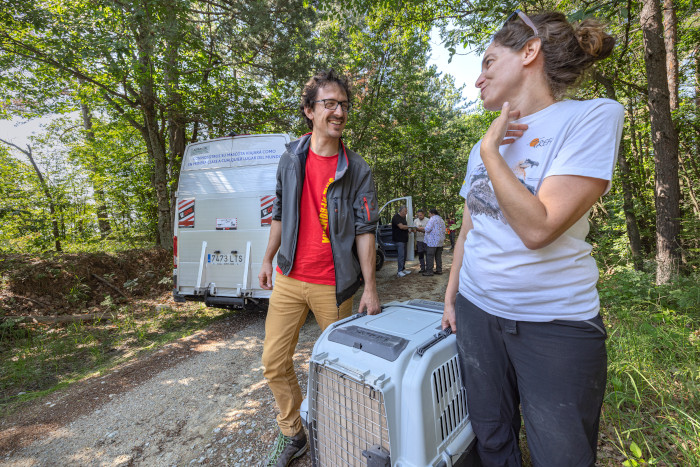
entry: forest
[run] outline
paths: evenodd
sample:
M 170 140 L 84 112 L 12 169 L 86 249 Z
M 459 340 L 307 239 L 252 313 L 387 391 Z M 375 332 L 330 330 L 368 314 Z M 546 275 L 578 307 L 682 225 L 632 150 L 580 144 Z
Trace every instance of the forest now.
M 174 198 L 186 144 L 236 133 L 306 133 L 298 111 L 300 89 L 314 70 L 333 68 L 348 76 L 354 89 L 353 109 L 343 138 L 373 169 L 380 201 L 411 194 L 417 207 L 436 207 L 450 217 L 460 218 L 463 200 L 459 195 L 470 149 L 479 140 L 495 116 L 475 102 L 465 102 L 453 78 L 430 64 L 430 33 L 436 31 L 451 54 L 463 49 L 483 51 L 505 18 L 518 7 L 528 14 L 549 9 L 563 11 L 572 22 L 596 16 L 618 40 L 611 57 L 595 65 L 569 99 L 606 97 L 621 102 L 627 113 L 612 190 L 592 208 L 589 239 L 600 270 L 600 294 L 609 331 L 610 364 L 602 430 L 629 465 L 700 465 L 700 145 L 700 12 L 694 0 L 529 1 L 389 0 L 2 0 L 0 11 L 0 119 L 54 117 L 27 146 L 15 145 L 9 134 L 0 134 L 0 260 L 97 252 L 115 253 L 141 248 L 173 249 Z M 10 322 L 4 321 L 0 331 L 3 353 L 8 346 Z M 5 269 L 3 285 L 11 279 Z

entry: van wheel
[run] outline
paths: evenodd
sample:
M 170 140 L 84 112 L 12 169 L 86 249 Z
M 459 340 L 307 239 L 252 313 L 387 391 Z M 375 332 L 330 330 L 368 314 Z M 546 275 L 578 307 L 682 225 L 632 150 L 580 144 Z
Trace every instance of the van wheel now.
M 384 263 L 385 259 L 384 253 L 379 249 L 377 249 L 376 252 L 376 271 L 379 271 L 382 267 Z

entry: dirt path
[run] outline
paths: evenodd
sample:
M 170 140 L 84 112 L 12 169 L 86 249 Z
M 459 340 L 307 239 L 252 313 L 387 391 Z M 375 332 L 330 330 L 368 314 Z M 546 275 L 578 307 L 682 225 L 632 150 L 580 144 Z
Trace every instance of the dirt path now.
M 264 456 L 276 434 L 274 401 L 262 375 L 261 355 L 264 332 L 264 315 L 256 312 L 243 312 L 118 369 L 102 377 L 89 379 L 34 403 L 0 422 L 0 465 L 7 466 L 164 466 L 179 465 L 246 466 L 257 464 Z M 396 262 L 387 262 L 377 276 L 380 298 L 383 303 L 395 300 L 423 299 L 442 301 L 449 274 L 425 278 L 417 273 L 418 262 L 407 264 L 414 274 L 401 278 L 396 278 Z M 311 315 L 302 330 L 295 358 L 298 378 L 305 390 L 310 353 L 320 331 Z M 444 268 L 447 273 L 451 264 L 451 253 L 444 252 Z M 296 466 L 310 466 L 308 455 L 295 462 Z

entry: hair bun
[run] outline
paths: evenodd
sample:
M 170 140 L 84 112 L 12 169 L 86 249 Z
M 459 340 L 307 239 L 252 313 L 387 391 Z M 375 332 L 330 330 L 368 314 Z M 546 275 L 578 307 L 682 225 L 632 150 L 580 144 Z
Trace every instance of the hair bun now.
M 602 24 L 596 20 L 592 19 L 587 19 L 579 23 L 575 28 L 575 35 L 580 46 L 584 52 L 593 57 L 593 61 L 601 60 L 608 57 L 611 53 L 615 44 L 615 39 L 604 31 Z

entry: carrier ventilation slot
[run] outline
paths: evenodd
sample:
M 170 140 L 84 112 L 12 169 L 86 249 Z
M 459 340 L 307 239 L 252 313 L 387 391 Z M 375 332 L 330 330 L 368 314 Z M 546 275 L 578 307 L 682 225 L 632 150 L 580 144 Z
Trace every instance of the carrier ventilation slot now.
M 315 421 L 311 431 L 314 465 L 328 467 L 366 465 L 367 459 L 362 453 L 380 447 L 390 454 L 389 435 L 383 393 L 344 374 L 313 362 L 310 369 L 313 381 L 310 387 L 310 419 Z
M 438 427 L 437 433 L 440 441 L 445 441 L 468 417 L 466 398 L 466 391 L 462 384 L 459 366 L 456 355 L 436 369 L 432 374 L 432 380 L 434 393 L 435 397 L 434 402 L 435 416 Z

